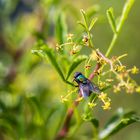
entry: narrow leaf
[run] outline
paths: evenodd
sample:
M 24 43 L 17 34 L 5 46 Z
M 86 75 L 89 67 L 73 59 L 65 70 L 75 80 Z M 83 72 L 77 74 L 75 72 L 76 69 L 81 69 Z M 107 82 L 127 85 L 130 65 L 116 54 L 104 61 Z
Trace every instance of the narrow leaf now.
M 50 48 L 46 48 L 46 45 L 44 45 L 40 48 L 42 48 L 42 50 L 32 50 L 31 52 L 36 55 L 42 58 L 48 57 L 51 63 L 54 67 L 60 76 L 63 81 L 68 84 L 72 86 L 74 86 L 74 84 L 66 80 L 65 79 L 63 74 L 56 60 L 56 58 L 53 53 L 53 50 Z
M 140 116 L 139 116 L 133 111 L 132 111 L 125 113 L 122 111 L 118 111 L 116 115 L 113 116 L 105 126 L 103 130 L 100 132 L 99 136 L 100 140 L 101 138 L 102 140 L 107 138 L 112 135 L 116 133 L 123 128 L 135 122 L 140 122 Z
M 93 124 L 95 128 L 98 128 L 99 126 L 99 121 L 97 119 L 93 118 L 90 120 L 92 124 Z
M 119 34 L 124 23 L 133 5 L 135 0 L 127 0 L 124 7 L 122 12 L 121 17 L 118 24 L 116 25 L 117 27 L 116 28 L 117 34 L 114 34 L 109 46 L 105 55 L 106 56 L 108 56 L 111 52 L 118 38 L 118 34 Z
M 73 63 L 70 65 L 66 78 L 66 81 L 74 70 L 75 69 L 76 69 L 78 65 L 79 65 L 88 58 L 86 57 L 88 56 L 83 55 L 81 56 L 79 56 L 75 59 L 74 59 Z
M 92 113 L 90 112 L 86 113 L 85 112 L 82 116 L 82 119 L 87 122 L 91 122 L 94 127 L 97 128 L 99 127 L 99 121 L 97 119 L 93 118 Z
M 63 74 L 61 70 L 57 61 L 56 60 L 56 56 L 54 54 L 52 49 L 46 46 L 42 48 L 46 48 L 44 50 L 45 53 L 48 57 L 50 61 L 60 76 L 63 81 L 65 81 L 64 75 Z
M 88 21 L 87 16 L 84 10 L 82 8 L 80 11 L 83 17 L 86 29 L 88 29 Z
M 80 21 L 76 22 L 79 24 L 86 30 L 86 26 Z
M 67 27 L 64 14 L 63 13 L 59 13 L 59 14 L 56 20 L 56 26 L 55 31 L 58 44 L 62 44 L 66 41 L 65 40 L 67 33 Z
M 97 20 L 97 18 L 93 18 L 91 22 L 89 28 L 89 32 L 93 27 L 94 25 Z
M 43 51 L 41 50 L 31 50 L 31 53 L 36 55 L 42 58 L 46 56 L 45 55 Z
M 121 32 L 120 31 L 124 23 L 127 18 L 130 11 L 135 1 L 136 0 L 126 0 L 126 2 L 123 9 L 120 20 L 117 26 L 117 32 Z
M 9 121 L 9 120 L 4 119 L 0 118 L 0 129 L 2 130 L 7 134 L 13 138 L 16 138 L 16 134 L 12 126 Z
M 112 7 L 108 9 L 107 12 L 107 17 L 111 28 L 114 33 L 117 33 L 116 29 L 116 25 L 113 11 L 113 8 Z

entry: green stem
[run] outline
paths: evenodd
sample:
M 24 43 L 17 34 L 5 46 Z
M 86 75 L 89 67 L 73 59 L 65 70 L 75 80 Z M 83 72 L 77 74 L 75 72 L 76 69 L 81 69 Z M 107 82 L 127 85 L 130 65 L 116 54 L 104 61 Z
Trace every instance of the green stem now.
M 93 44 L 92 39 L 90 33 L 90 31 L 87 31 L 88 36 L 89 40 L 89 47 L 93 48 Z
M 117 26 L 117 30 L 116 28 L 117 32 L 117 33 L 114 34 L 108 49 L 105 55 L 107 57 L 108 57 L 112 50 L 117 40 L 118 36 L 118 35 L 120 32 L 124 23 L 125 22 L 132 7 L 134 3 L 134 0 L 127 0 L 124 6 L 121 16 L 120 20 Z
M 117 40 L 118 36 L 118 34 L 114 34 L 112 40 L 106 53 L 105 56 L 108 57 L 112 50 Z

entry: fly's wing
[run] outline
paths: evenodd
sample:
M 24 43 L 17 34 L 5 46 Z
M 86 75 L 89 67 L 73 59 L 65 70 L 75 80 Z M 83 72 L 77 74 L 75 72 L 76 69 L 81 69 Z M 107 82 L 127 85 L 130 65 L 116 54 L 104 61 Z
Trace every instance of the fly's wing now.
M 80 92 L 84 98 L 88 97 L 90 94 L 90 86 L 89 88 L 88 84 L 80 84 L 79 87 Z
M 99 94 L 101 92 L 99 88 L 93 83 L 92 83 L 88 80 L 87 82 L 90 88 L 90 92 L 96 93 Z

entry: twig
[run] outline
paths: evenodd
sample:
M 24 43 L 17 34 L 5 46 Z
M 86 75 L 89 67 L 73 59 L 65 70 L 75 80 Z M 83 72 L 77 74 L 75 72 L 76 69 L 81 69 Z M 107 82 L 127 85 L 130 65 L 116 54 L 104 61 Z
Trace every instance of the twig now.
M 107 63 L 110 65 L 111 69 L 112 71 L 113 69 L 113 65 L 112 61 L 105 56 L 98 50 L 96 50 L 97 55 L 101 58 Z
M 88 79 L 91 80 L 93 79 L 98 72 L 99 68 L 100 70 L 101 64 L 99 63 L 97 63 L 94 70 L 90 75 Z
M 74 112 L 74 110 L 78 105 L 80 101 L 76 100 L 75 100 L 72 107 L 68 109 L 66 117 L 62 128 L 56 137 L 55 140 L 60 140 L 65 137 L 66 137 L 67 134 L 69 130 L 69 127 L 72 116 Z M 81 95 L 80 93 L 78 98 L 82 96 Z

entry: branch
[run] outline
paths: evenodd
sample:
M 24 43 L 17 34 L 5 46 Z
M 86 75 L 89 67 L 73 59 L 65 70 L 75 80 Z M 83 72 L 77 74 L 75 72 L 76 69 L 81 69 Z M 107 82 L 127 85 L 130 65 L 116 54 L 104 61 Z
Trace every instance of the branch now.
M 104 60 L 104 61 L 110 65 L 112 72 L 113 70 L 113 65 L 112 61 L 105 56 L 98 50 L 96 50 L 96 52 L 99 57 L 100 58 Z
M 98 70 L 100 69 L 101 65 L 100 63 L 97 63 L 94 70 L 93 71 L 90 75 L 88 79 L 91 80 L 95 77 L 96 74 L 98 74 Z
M 62 138 L 66 137 L 67 134 L 69 130 L 70 122 L 74 112 L 74 110 L 78 105 L 80 101 L 79 100 L 75 100 L 72 107 L 68 109 L 67 114 L 65 120 L 65 121 L 62 128 L 56 137 L 55 140 L 61 140 Z M 78 98 L 82 96 L 81 95 L 80 93 Z

